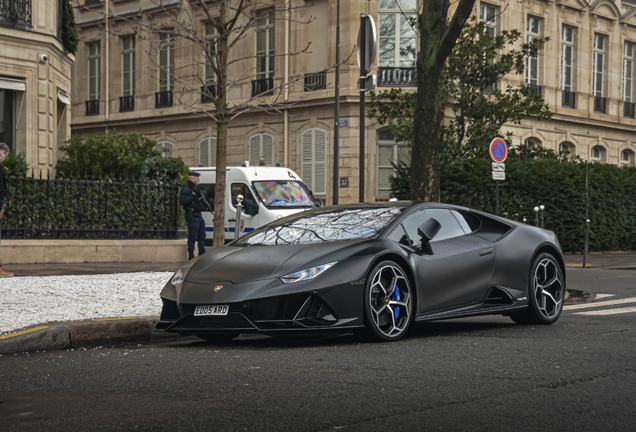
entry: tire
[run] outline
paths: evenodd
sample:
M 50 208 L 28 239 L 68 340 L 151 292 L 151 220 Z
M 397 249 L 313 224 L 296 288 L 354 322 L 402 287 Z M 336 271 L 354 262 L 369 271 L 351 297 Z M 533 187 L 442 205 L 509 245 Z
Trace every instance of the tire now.
M 529 307 L 524 311 L 510 316 L 513 321 L 518 324 L 540 324 L 547 325 L 556 322 L 563 310 L 563 303 L 565 296 L 565 284 L 562 271 L 557 261 L 554 256 L 548 253 L 542 253 L 534 260 L 529 277 L 528 286 Z
M 376 340 L 385 341 L 396 341 L 403 337 L 412 321 L 413 307 L 413 292 L 409 281 L 404 271 L 397 263 L 390 261 L 383 261 L 373 267 L 367 278 L 364 299 L 364 312 L 367 334 Z
M 205 340 L 210 343 L 216 343 L 229 342 L 241 334 L 238 332 L 217 332 L 219 333 L 198 334 L 197 337 Z

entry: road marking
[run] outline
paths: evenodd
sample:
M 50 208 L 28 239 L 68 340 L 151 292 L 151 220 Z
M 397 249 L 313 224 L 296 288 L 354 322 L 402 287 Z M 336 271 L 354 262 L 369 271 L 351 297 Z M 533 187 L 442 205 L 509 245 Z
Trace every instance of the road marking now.
M 573 314 L 586 315 L 609 315 L 636 312 L 636 307 L 629 307 L 627 308 L 611 309 L 580 312 L 575 313 Z
M 614 294 L 597 294 L 596 297 L 596 299 L 606 298 L 608 297 L 612 297 L 616 295 Z
M 42 330 L 50 328 L 50 326 L 38 326 L 40 327 L 36 327 L 12 333 L 2 336 L 0 336 L 0 340 L 3 340 L 22 335 Z
M 96 319 L 92 319 L 92 321 L 100 322 L 103 321 L 107 321 L 126 320 L 130 320 L 139 319 L 139 317 L 124 317 L 120 318 L 108 318 Z
M 636 303 L 636 297 L 627 298 L 618 300 L 613 300 L 600 302 L 581 304 L 565 306 L 563 310 L 569 310 L 589 308 L 602 307 L 615 305 L 620 304 L 632 303 Z

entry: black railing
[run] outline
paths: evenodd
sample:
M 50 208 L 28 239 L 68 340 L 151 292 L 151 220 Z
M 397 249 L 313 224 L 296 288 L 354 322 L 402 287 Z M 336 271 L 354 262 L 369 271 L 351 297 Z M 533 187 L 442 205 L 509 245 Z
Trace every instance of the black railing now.
M 134 111 L 134 95 L 130 95 L 132 96 L 126 96 L 120 97 L 120 112 L 123 112 Z
M 628 102 L 624 102 L 624 117 L 631 118 L 635 118 L 635 104 L 633 103 Z
M 168 91 L 158 92 L 155 93 L 155 108 L 172 107 L 173 105 L 173 94 L 171 90 Z
M 575 108 L 576 104 L 576 93 L 570 91 L 562 90 L 562 106 L 565 107 L 571 108 Z
M 100 100 L 88 100 L 90 101 L 86 101 L 86 114 L 87 116 L 94 115 L 98 115 L 100 112 Z
M 64 24 L 63 18 L 64 14 L 64 0 L 58 0 L 58 11 L 57 32 L 57 38 L 62 41 Z
M 594 112 L 602 113 L 605 114 L 606 112 L 606 105 L 607 99 L 602 97 L 595 96 L 594 99 Z
M 325 89 L 327 84 L 326 77 L 326 72 L 318 72 L 320 73 L 306 74 L 304 76 L 304 91 L 307 92 L 320 90 Z
M 102 0 L 85 0 L 85 5 L 91 5 L 98 4 L 102 2 Z
M 528 84 L 528 86 L 532 91 L 535 95 L 543 96 L 542 95 L 542 87 L 538 85 L 534 84 Z
M 31 0 L 0 0 L 0 25 L 4 26 L 13 27 L 30 28 L 32 24 L 32 5 Z
M 414 68 L 385 67 L 378 67 L 378 86 L 417 86 L 417 69 L 413 67 Z
M 213 101 L 214 100 L 212 99 L 217 97 L 217 88 L 216 84 L 209 84 L 211 85 L 201 87 L 201 102 L 204 103 L 208 103 Z
M 3 221 L 2 238 L 21 239 L 171 239 L 178 238 L 179 225 L 179 186 L 176 181 L 165 182 L 150 180 L 96 178 L 91 176 L 48 179 L 35 178 L 32 171 L 31 176 L 7 176 L 7 211 Z
M 252 81 L 252 97 L 259 96 L 270 96 L 273 92 L 273 78 L 266 78 Z

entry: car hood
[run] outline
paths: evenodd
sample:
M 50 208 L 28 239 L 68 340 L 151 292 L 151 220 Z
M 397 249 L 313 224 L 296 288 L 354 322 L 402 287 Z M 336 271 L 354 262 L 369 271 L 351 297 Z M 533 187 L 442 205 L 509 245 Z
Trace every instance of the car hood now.
M 185 277 L 186 281 L 204 284 L 222 281 L 229 281 L 235 284 L 274 278 L 288 274 L 307 267 L 298 268 L 304 264 L 311 265 L 320 265 L 334 260 L 330 254 L 336 251 L 357 243 L 364 240 L 347 241 L 301 245 L 285 245 L 240 247 L 228 246 L 213 250 L 198 258 Z M 324 262 L 309 263 L 321 257 L 325 257 Z

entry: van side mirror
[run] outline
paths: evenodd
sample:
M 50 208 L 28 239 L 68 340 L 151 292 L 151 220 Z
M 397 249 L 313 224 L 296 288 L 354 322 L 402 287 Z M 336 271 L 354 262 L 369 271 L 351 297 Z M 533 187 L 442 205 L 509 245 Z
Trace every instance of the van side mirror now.
M 438 234 L 441 228 L 441 224 L 434 218 L 430 218 L 421 225 L 419 226 L 417 231 L 421 238 L 422 249 L 427 251 L 430 254 L 432 254 L 432 249 L 430 245 L 430 241 Z

